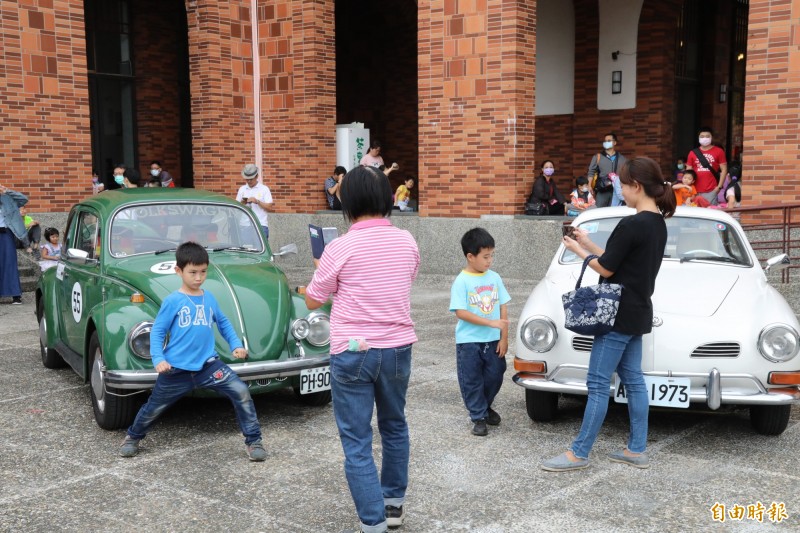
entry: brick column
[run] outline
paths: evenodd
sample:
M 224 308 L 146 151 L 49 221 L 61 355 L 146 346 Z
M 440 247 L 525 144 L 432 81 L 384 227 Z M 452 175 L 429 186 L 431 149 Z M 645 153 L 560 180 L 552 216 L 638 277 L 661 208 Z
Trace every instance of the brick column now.
M 522 179 L 532 172 L 534 144 L 535 3 L 528 0 L 419 0 L 419 94 L 420 214 L 426 216 L 477 217 L 483 214 L 519 214 L 529 187 Z
M 2 184 L 29 196 L 28 210 L 33 211 L 67 211 L 73 203 L 91 193 L 91 150 L 84 14 L 82 0 L 33 0 L 26 2 L 0 2 L 0 48 L 2 55 L 0 62 L 0 84 L 0 160 L 3 166 Z
M 800 116 L 800 28 L 797 22 L 800 17 L 800 1 L 750 0 L 749 16 L 744 131 L 743 165 L 745 205 L 754 197 L 759 204 L 800 202 L 800 190 L 796 187 L 797 162 L 800 157 L 797 132 Z

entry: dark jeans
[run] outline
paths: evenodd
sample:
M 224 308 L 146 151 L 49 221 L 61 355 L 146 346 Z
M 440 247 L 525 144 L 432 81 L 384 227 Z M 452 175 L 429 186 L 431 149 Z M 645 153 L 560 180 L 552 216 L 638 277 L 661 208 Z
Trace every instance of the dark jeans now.
M 34 243 L 39 243 L 41 239 L 41 226 L 38 224 L 31 226 L 27 231 L 28 244 L 21 241 L 15 236 L 14 237 L 15 244 L 17 249 L 21 249 L 29 246 Z
M 253 402 L 246 384 L 223 362 L 216 358 L 197 371 L 191 371 L 174 368 L 167 372 L 159 375 L 154 388 L 147 403 L 141 408 L 127 433 L 133 439 L 143 439 L 160 415 L 187 393 L 199 388 L 211 389 L 227 397 L 233 404 L 239 426 L 245 438 L 245 443 L 250 444 L 261 439 L 261 433 Z
M 456 345 L 457 365 L 457 375 L 462 398 L 473 422 L 486 417 L 491 406 L 502 385 L 503 377 L 507 367 L 506 358 L 498 356 L 496 352 L 498 341 L 481 343 L 461 343 Z

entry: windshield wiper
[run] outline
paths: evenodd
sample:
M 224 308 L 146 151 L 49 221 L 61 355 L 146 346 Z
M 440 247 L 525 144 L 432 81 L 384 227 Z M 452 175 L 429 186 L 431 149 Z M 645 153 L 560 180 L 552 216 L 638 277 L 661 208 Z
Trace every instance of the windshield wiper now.
M 173 248 L 162 249 L 154 252 L 154 255 L 158 255 L 169 252 L 175 252 L 176 250 L 177 249 L 173 247 Z
M 212 248 L 211 251 L 216 252 L 224 251 L 228 250 L 241 251 L 253 251 L 253 249 L 251 248 L 240 246 L 226 246 L 222 247 Z
M 736 259 L 730 257 L 714 256 L 685 256 L 680 259 L 680 263 L 697 260 L 710 261 L 724 262 L 729 263 L 739 263 Z

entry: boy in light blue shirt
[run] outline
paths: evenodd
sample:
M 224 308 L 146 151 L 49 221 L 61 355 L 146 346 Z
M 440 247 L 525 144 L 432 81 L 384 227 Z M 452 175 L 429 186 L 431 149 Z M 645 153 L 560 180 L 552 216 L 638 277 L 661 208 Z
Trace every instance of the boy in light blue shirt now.
M 454 312 L 459 320 L 455 330 L 458 380 L 462 398 L 473 422 L 472 435 L 485 436 L 489 433 L 487 424 L 497 426 L 502 418 L 491 406 L 501 387 L 506 367 L 505 357 L 508 347 L 508 330 L 507 307 L 510 297 L 499 275 L 490 269 L 494 256 L 495 241 L 484 228 L 473 228 L 462 237 L 461 245 L 468 264 L 456 278 L 451 288 L 450 311 Z
M 140 442 L 161 414 L 183 396 L 196 388 L 207 388 L 227 397 L 233 404 L 239 426 L 244 436 L 247 453 L 250 461 L 264 461 L 266 457 L 254 405 L 247 386 L 230 367 L 221 361 L 216 352 L 213 327 L 215 323 L 232 350 L 233 357 L 246 360 L 247 354 L 231 323 L 222 312 L 214 296 L 200 287 L 207 277 L 209 258 L 206 249 L 194 242 L 186 242 L 177 247 L 175 272 L 182 277 L 182 287 L 164 299 L 154 322 L 151 332 L 151 352 L 152 362 L 158 374 L 156 383 L 148 401 L 139 411 L 120 449 L 121 457 L 137 456 Z M 164 346 L 168 334 L 169 342 Z

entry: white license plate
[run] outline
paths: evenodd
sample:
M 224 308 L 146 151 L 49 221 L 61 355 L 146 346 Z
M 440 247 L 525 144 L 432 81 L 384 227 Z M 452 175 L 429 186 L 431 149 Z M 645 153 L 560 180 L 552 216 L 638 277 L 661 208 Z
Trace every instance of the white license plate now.
M 319 392 L 331 389 L 331 381 L 330 366 L 301 370 L 300 377 L 300 394 L 307 394 Z
M 644 375 L 644 377 L 648 393 L 649 406 L 662 406 L 680 408 L 688 408 L 690 404 L 690 378 L 674 378 L 651 376 Z M 619 403 L 628 403 L 624 387 L 617 375 L 614 385 L 614 400 Z

